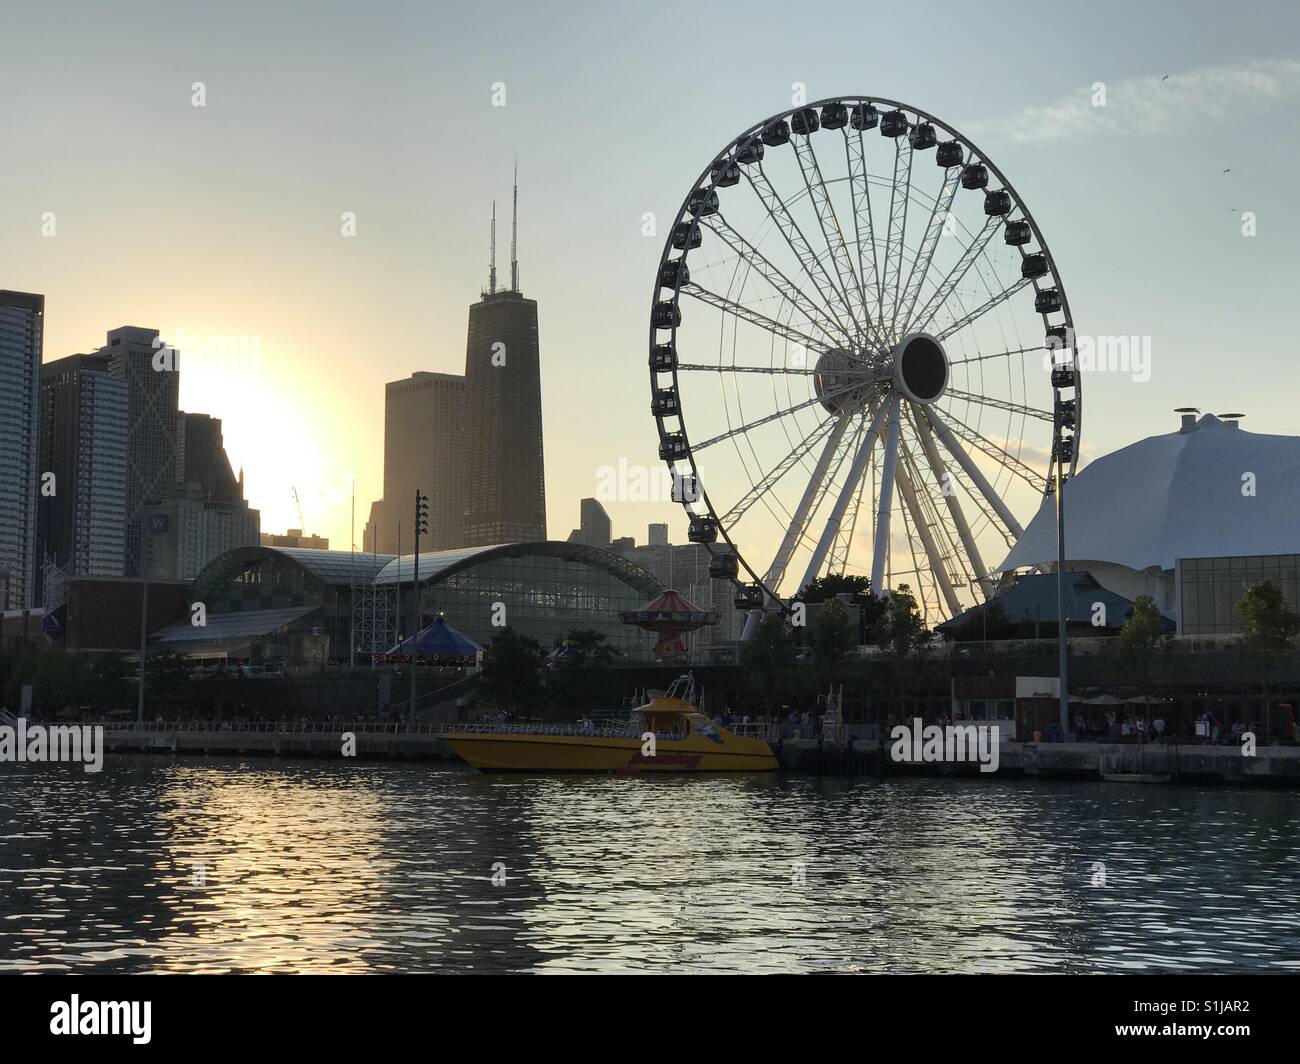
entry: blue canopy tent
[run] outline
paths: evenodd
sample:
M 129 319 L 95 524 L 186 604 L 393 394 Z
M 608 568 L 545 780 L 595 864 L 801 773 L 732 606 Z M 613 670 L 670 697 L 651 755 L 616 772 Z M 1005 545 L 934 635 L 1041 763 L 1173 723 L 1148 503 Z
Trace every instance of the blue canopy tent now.
M 475 664 L 483 647 L 447 624 L 444 617 L 439 615 L 432 623 L 416 634 L 415 641 L 416 663 L 446 665 L 451 664 L 470 665 Z M 412 639 L 408 638 L 387 651 L 383 657 L 399 661 L 410 659 Z

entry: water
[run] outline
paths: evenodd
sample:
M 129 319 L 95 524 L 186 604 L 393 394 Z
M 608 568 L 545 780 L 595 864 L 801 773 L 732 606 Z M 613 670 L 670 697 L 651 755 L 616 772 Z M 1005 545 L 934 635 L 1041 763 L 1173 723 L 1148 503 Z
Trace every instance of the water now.
M 441 766 L 118 756 L 97 777 L 67 765 L 0 765 L 0 971 L 156 972 L 615 971 L 760 972 L 1299 971 L 1300 793 L 1082 783 L 925 779 L 837 781 L 779 775 L 727 777 L 492 777 Z

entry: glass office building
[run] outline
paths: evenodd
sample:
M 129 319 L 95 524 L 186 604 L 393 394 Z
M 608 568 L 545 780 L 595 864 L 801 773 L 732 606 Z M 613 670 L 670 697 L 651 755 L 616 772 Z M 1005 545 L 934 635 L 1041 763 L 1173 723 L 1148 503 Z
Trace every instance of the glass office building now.
M 1279 588 L 1292 609 L 1300 609 L 1300 555 L 1278 555 L 1200 558 L 1181 559 L 1178 565 L 1179 608 L 1181 618 L 1180 632 L 1189 635 L 1235 634 L 1241 631 L 1241 619 L 1237 608 L 1246 587 L 1268 580 Z
M 44 296 L 0 289 L 0 611 L 31 608 L 34 604 L 38 491 L 39 421 L 38 393 L 43 344 Z

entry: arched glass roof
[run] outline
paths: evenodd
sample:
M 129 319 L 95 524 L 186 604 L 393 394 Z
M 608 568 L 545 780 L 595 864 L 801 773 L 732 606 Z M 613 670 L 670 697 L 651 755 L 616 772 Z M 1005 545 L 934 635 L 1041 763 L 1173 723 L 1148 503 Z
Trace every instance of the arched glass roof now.
M 193 581 L 191 592 L 196 601 L 203 599 L 214 589 L 234 578 L 250 564 L 264 559 L 279 558 L 292 562 L 328 586 L 346 586 L 369 583 L 382 568 L 395 558 L 391 555 L 376 555 L 367 553 L 266 546 L 247 546 L 228 551 L 209 562 Z
M 423 553 L 419 557 L 419 575 L 422 586 L 438 583 L 454 573 L 492 559 L 531 556 L 546 556 L 574 560 L 606 570 L 649 596 L 659 594 L 664 587 L 651 573 L 627 559 L 596 547 L 557 541 L 540 541 L 529 543 L 498 545 Z M 414 577 L 414 554 L 389 559 L 375 577 L 375 584 L 409 583 Z

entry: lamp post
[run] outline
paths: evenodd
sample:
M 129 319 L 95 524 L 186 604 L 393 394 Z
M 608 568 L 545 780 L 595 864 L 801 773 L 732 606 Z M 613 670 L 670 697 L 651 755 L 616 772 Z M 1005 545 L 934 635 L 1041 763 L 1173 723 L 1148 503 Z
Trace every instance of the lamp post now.
M 1057 577 L 1058 605 L 1058 658 L 1061 740 L 1065 741 L 1069 733 L 1068 655 L 1064 573 L 1065 569 L 1065 512 L 1063 496 L 1063 488 L 1067 479 L 1062 469 L 1067 458 L 1064 448 L 1073 446 L 1073 441 L 1067 439 L 1060 442 L 1055 463 L 1055 494 L 1057 525 L 1057 558 L 1058 564 Z
M 140 537 L 139 566 L 142 584 L 139 675 L 137 705 L 137 723 L 143 723 L 145 702 L 147 646 L 148 569 L 145 551 L 146 538 L 153 532 L 162 533 L 168 530 L 168 518 L 166 514 L 142 514 L 140 522 Z
M 139 668 L 137 708 L 137 723 L 144 724 L 145 691 L 146 679 L 145 675 L 147 648 L 147 609 L 148 581 L 144 555 L 144 545 L 145 539 L 144 522 L 141 522 L 140 541 L 140 570 L 142 581 L 142 587 Z
M 410 705 L 409 718 L 411 722 L 415 722 L 417 684 L 416 677 L 416 658 L 420 616 L 419 557 L 419 542 L 422 534 L 427 534 L 428 496 L 422 494 L 417 487 L 415 495 L 414 526 L 415 546 L 414 545 L 412 629 L 410 660 Z

